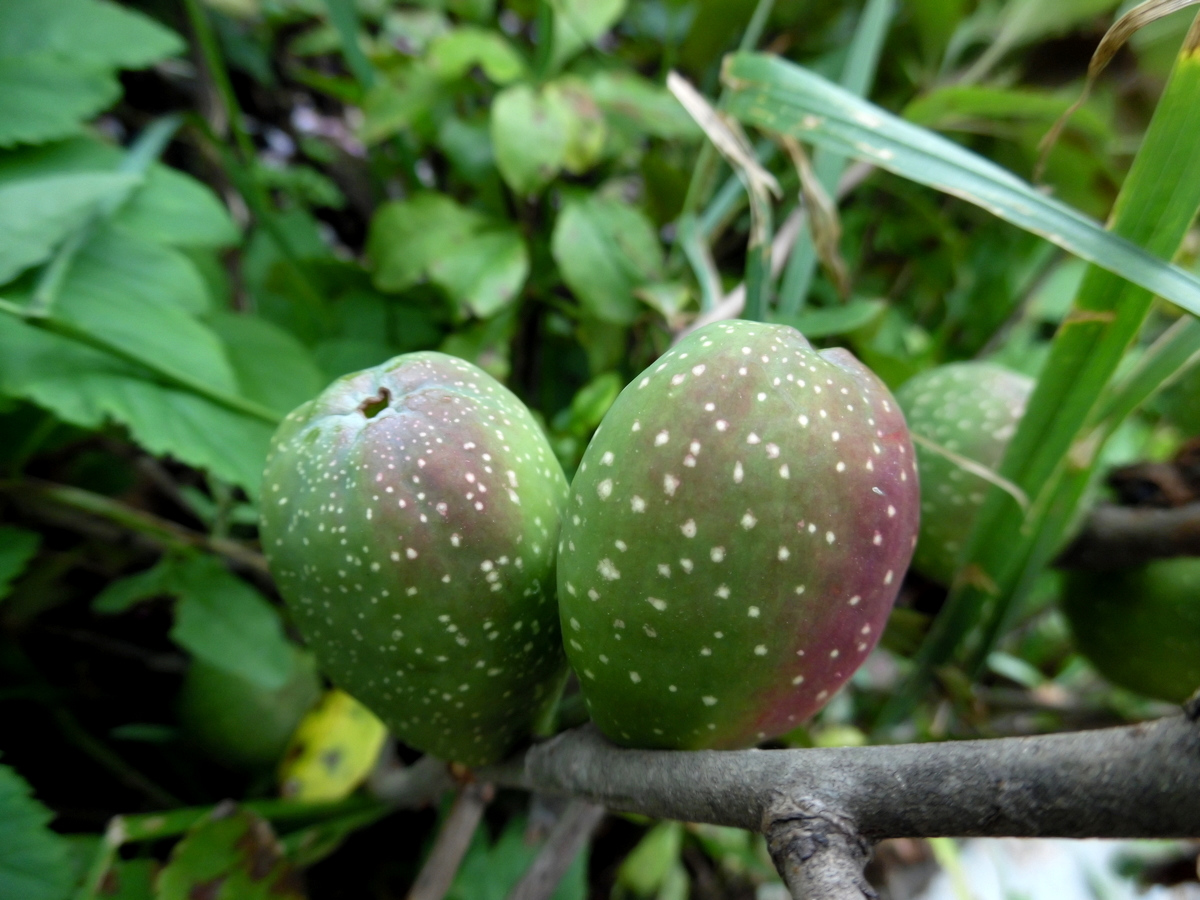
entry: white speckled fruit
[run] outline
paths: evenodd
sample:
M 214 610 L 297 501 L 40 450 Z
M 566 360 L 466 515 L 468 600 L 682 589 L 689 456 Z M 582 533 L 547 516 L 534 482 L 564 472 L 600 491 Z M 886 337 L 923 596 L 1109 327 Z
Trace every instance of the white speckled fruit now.
M 593 719 L 610 738 L 625 745 L 684 749 L 745 746 L 789 730 L 825 703 L 861 664 L 880 636 L 914 548 L 919 486 L 904 416 L 885 386 L 846 350 L 817 351 L 793 328 L 738 321 L 713 324 L 692 334 L 632 382 L 613 405 L 586 452 L 575 479 L 561 537 L 558 580 L 564 639 Z
M 498 760 L 524 738 L 556 694 L 566 670 L 554 596 L 555 543 L 568 484 L 534 417 L 509 390 L 474 365 L 438 352 L 403 355 L 375 368 L 344 377 L 287 417 L 274 439 L 264 478 L 262 537 L 272 571 L 304 637 L 331 678 L 377 714 L 405 743 L 441 758 L 476 765 Z
M 914 376 L 899 389 L 896 396 L 904 410 L 911 431 L 951 451 L 991 469 L 998 467 L 1020 420 L 1035 382 L 1030 378 L 989 362 L 960 362 L 940 366 Z M 948 584 L 953 580 L 962 543 L 969 536 L 978 510 L 991 486 L 982 477 L 968 472 L 943 455 L 918 445 L 917 456 L 921 474 L 921 525 L 913 565 L 914 570 L 939 583 Z

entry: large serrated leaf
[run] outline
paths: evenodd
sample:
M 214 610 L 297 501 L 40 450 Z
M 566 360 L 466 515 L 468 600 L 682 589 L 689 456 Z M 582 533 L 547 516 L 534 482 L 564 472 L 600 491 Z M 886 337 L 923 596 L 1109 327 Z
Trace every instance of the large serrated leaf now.
M 0 765 L 0 900 L 63 900 L 70 894 L 73 878 L 67 841 L 47 827 L 54 814 L 30 795 L 29 786 L 14 770 L 5 765 Z
M 102 0 L 21 0 L 17 2 L 0 3 L 0 57 L 25 57 L 43 52 L 95 67 L 140 68 L 166 57 L 182 52 L 184 44 L 178 36 L 141 13 Z
M 327 380 L 306 347 L 290 334 L 267 320 L 254 316 L 222 312 L 213 316 L 209 323 L 224 342 L 228 356 L 236 374 L 241 394 L 282 413 L 287 413 L 322 390 Z
M 258 419 L 235 412 L 187 391 L 171 388 L 155 382 L 150 372 L 60 336 L 37 329 L 6 315 L 0 315 L 0 394 L 24 398 L 55 413 L 66 422 L 93 430 L 112 420 L 128 427 L 134 440 L 153 454 L 173 457 L 257 493 L 273 426 Z
M 0 58 L 0 147 L 51 140 L 78 133 L 82 121 L 89 119 L 116 101 L 120 95 L 120 84 L 111 73 L 46 55 L 37 56 Z
M 0 245 L 0 284 L 9 281 L 23 270 L 46 260 L 58 244 L 90 218 L 102 202 L 118 198 L 132 189 L 139 180 L 135 175 L 112 173 L 72 173 L 33 178 L 0 185 L 0 232 L 5 236 Z

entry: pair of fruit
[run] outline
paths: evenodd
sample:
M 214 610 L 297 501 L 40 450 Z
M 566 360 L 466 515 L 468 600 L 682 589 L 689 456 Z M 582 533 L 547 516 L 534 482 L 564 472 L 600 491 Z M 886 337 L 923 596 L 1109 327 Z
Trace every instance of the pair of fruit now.
M 729 321 L 693 333 L 629 385 L 602 422 L 570 487 L 533 416 L 509 391 L 471 364 L 437 353 L 415 353 L 343 379 L 289 416 L 275 438 L 263 485 L 263 541 L 273 572 L 303 634 L 331 678 L 380 715 L 404 742 L 440 757 L 475 765 L 497 760 L 527 736 L 557 697 L 570 657 L 592 717 L 611 738 L 626 745 L 681 748 L 743 746 L 789 729 L 817 709 L 848 678 L 877 641 L 913 550 L 918 512 L 915 460 L 901 410 L 881 382 L 844 350 L 817 351 L 793 328 Z

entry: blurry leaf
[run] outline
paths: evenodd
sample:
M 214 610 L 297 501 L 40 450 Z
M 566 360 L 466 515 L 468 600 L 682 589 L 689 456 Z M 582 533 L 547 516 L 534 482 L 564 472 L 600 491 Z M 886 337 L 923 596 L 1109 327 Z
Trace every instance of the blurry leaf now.
M 844 305 L 822 308 L 807 309 L 794 316 L 778 316 L 771 320 L 794 327 L 810 340 L 845 334 L 871 324 L 886 309 L 886 303 L 881 300 L 854 300 Z
M 583 174 L 602 158 L 607 136 L 604 117 L 594 100 L 586 83 L 579 79 L 567 75 L 545 86 L 544 93 L 548 102 L 559 105 L 563 110 L 567 131 L 562 163 L 564 169 L 574 174 Z
M 402 291 L 426 276 L 479 317 L 492 316 L 515 298 L 529 273 L 529 260 L 525 244 L 516 229 L 461 206 L 444 194 L 426 193 L 407 201 L 389 203 L 377 210 L 368 239 L 368 253 L 376 263 L 374 282 L 383 291 Z
M 0 283 L 7 282 L 26 268 L 46 260 L 60 242 L 89 219 L 103 202 L 115 199 L 130 191 L 140 181 L 135 175 L 112 173 L 61 174 L 0 185 L 0 233 L 4 233 L 4 241 L 0 243 Z M 0 108 L 0 123 L 4 111 Z M 0 84 L 0 98 L 4 89 Z
M 66 422 L 92 430 L 114 420 L 128 427 L 134 439 L 151 454 L 173 457 L 245 488 L 256 495 L 273 427 L 260 420 L 231 411 L 197 395 L 156 383 L 148 371 L 60 336 L 31 327 L 7 315 L 0 315 L 0 394 L 21 397 L 52 411 Z
M 672 869 L 679 861 L 684 829 L 682 823 L 670 821 L 659 823 L 650 829 L 622 863 L 617 875 L 617 882 L 640 897 L 649 897 L 657 892 Z
M 29 785 L 10 766 L 0 765 L 0 900 L 66 900 L 73 886 L 73 873 L 69 861 L 69 848 L 66 840 L 47 827 L 54 814 L 31 796 Z
M 41 539 L 39 533 L 9 526 L 0 526 L 0 600 L 7 596 L 12 582 L 21 575 L 27 565 L 37 552 Z
M 168 863 L 158 876 L 156 894 L 157 900 L 279 900 L 303 900 L 305 895 L 299 874 L 283 856 L 281 848 L 268 821 L 248 810 L 219 806 L 189 831 L 173 849 Z
M 117 100 L 121 92 L 119 82 L 112 75 L 46 55 L 15 58 L 0 57 L 0 147 L 50 140 L 78 133 L 82 121 L 91 118 Z M 5 4 L 11 9 L 18 9 L 18 4 Z
M 553 33 L 551 63 L 552 68 L 557 69 L 584 48 L 592 44 L 614 25 L 625 11 L 626 0 L 550 0 L 553 7 Z
M 287 413 L 303 402 L 317 395 L 326 383 L 326 379 L 307 349 L 292 335 L 260 317 L 221 311 L 210 319 L 211 326 L 224 343 L 228 357 L 236 375 L 241 394 L 282 413 Z
M 985 131 L 988 123 L 997 120 L 1028 120 L 1047 123 L 1052 122 L 1070 106 L 1070 100 L 1040 91 L 1021 88 L 951 85 L 920 95 L 904 108 L 903 117 L 914 124 L 938 130 Z M 1103 123 L 1093 121 L 1093 126 L 1103 128 Z
M 142 68 L 160 59 L 182 52 L 185 44 L 178 36 L 143 14 L 116 4 L 94 0 L 21 0 L 0 4 L 0 57 L 23 57 L 44 53 L 54 54 L 66 60 L 98 67 Z
M 186 174 L 164 166 L 155 165 L 150 168 L 142 186 L 136 190 L 113 218 L 114 224 L 160 243 L 179 246 L 225 247 L 239 242 L 240 234 L 224 206 L 208 186 Z
M 471 27 L 460 27 L 445 35 L 438 37 L 431 43 L 427 55 L 427 62 L 438 77 L 447 80 L 458 79 L 469 73 L 477 65 L 490 80 L 497 84 L 507 84 L 526 75 L 526 68 L 523 58 L 502 34 L 494 30 Z
M 569 407 L 561 413 L 561 422 L 557 416 L 554 425 L 559 430 L 575 432 L 585 437 L 589 436 L 599 424 L 620 393 L 624 385 L 619 375 L 614 372 L 607 372 L 586 383 L 573 397 Z
M 649 284 L 641 287 L 634 292 L 637 297 L 659 312 L 670 325 L 677 322 L 680 313 L 690 302 L 692 298 L 691 290 L 687 285 L 674 282 Z
M 368 145 L 375 144 L 409 127 L 426 116 L 441 95 L 442 87 L 434 72 L 421 61 L 415 61 L 404 68 L 391 72 L 387 79 L 378 79 L 366 95 L 362 103 L 363 119 L 360 138 Z
M 511 349 L 517 321 L 512 308 L 489 319 L 475 322 L 448 335 L 438 348 L 442 352 L 464 359 L 477 365 L 499 381 L 505 382 L 511 373 Z
M 567 154 L 568 134 L 571 128 L 567 111 L 562 104 L 524 83 L 506 89 L 497 95 L 491 104 L 491 136 L 496 163 L 504 179 L 515 192 L 522 195 L 534 193 L 553 179 L 562 167 Z
M 278 613 L 253 587 L 232 574 L 212 556 L 195 556 L 172 568 L 169 580 L 169 590 L 180 597 L 170 638 L 194 655 L 217 667 L 239 675 L 265 689 L 272 690 L 283 686 L 291 672 L 293 653 L 284 635 Z
M 170 581 L 175 561 L 165 556 L 161 561 L 151 568 L 126 577 L 110 581 L 94 599 L 92 605 L 93 612 L 105 615 L 112 615 L 124 613 L 134 605 L 145 600 L 152 599 L 168 593 Z
M 631 123 L 644 134 L 665 139 L 693 139 L 701 136 L 700 129 L 675 98 L 662 86 L 655 84 L 631 71 L 623 70 L 600 71 L 590 76 L 588 82 L 593 99 L 607 115 Z
M 342 691 L 335 689 L 326 692 L 317 705 L 307 713 L 294 733 L 278 772 L 282 796 L 303 801 L 336 801 L 348 796 L 365 780 L 374 766 L 386 736 L 386 728 L 367 708 Z
M 437 142 L 463 178 L 476 183 L 483 181 L 493 173 L 495 163 L 487 120 L 469 121 L 453 116 L 446 116 L 439 125 Z
M 594 195 L 567 200 L 556 221 L 551 240 L 552 253 L 566 283 L 576 295 L 586 312 L 610 323 L 626 325 L 638 315 L 638 304 L 632 292 L 641 285 L 661 279 L 662 251 L 652 223 L 637 209 L 618 200 Z
M 812 73 L 776 57 L 742 52 L 730 57 L 724 73 L 729 86 L 729 112 L 758 127 L 788 134 L 835 150 L 978 205 L 989 212 L 1181 306 L 1200 315 L 1200 280 L 1115 234 L 1073 208 L 1046 196 L 1008 171 L 946 139 L 897 118 Z
M 464 302 L 476 317 L 485 318 L 492 316 L 516 297 L 529 274 L 529 259 L 524 241 L 515 229 L 497 228 L 478 233 L 471 239 L 455 247 L 448 248 L 448 252 L 432 262 L 429 271 L 431 280 L 445 288 L 451 296 Z
M 154 900 L 154 885 L 161 864 L 155 859 L 141 859 L 123 860 L 117 859 L 104 875 L 100 895 L 103 900 Z

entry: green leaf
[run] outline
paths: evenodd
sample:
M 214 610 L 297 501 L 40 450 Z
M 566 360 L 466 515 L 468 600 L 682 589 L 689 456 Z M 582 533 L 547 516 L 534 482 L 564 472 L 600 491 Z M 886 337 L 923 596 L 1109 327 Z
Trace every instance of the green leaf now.
M 95 67 L 141 68 L 166 57 L 180 53 L 186 48 L 183 41 L 175 34 L 141 13 L 107 2 L 96 0 L 23 0 L 0 4 L 0 57 L 23 57 L 46 53 Z
M 649 897 L 657 892 L 670 871 L 679 861 L 683 836 L 683 825 L 678 822 L 669 821 L 659 823 L 649 830 L 622 863 L 617 876 L 619 883 L 641 897 Z
M 562 163 L 562 167 L 573 174 L 582 174 L 598 162 L 603 156 L 607 135 L 607 130 L 603 114 L 591 95 L 590 89 L 586 82 L 572 76 L 565 76 L 545 86 L 544 95 L 549 103 L 559 106 L 567 129 Z
M 144 178 L 112 217 L 113 223 L 156 242 L 177 246 L 221 247 L 238 242 L 239 232 L 222 203 L 208 186 L 182 172 L 157 163 L 150 166 Z M 14 150 L 0 156 L 0 187 L 28 179 L 42 179 L 52 176 L 91 173 L 113 175 L 125 156 L 121 148 L 88 135 Z
M 53 309 L 54 317 L 75 326 L 159 370 L 176 373 L 183 379 L 194 379 L 220 391 L 235 392 L 238 384 L 218 337 L 194 316 L 207 306 L 207 292 L 202 278 L 191 262 L 180 253 L 110 227 L 97 228 L 74 259 Z
M 368 242 L 368 254 L 375 262 L 374 282 L 381 291 L 402 291 L 426 277 L 447 291 L 449 295 L 479 317 L 490 317 L 515 299 L 529 273 L 528 250 L 517 229 L 459 205 L 445 194 L 425 193 L 406 201 L 390 203 L 380 208 L 372 222 Z
M 465 304 L 479 318 L 491 317 L 513 301 L 528 277 L 530 263 L 525 243 L 516 229 L 501 227 L 478 233 L 431 262 L 429 272 L 431 280 L 445 288 L 450 295 Z
M 156 900 L 196 900 L 201 897 L 211 900 L 303 900 L 304 894 L 298 874 L 284 857 L 270 824 L 264 818 L 246 809 L 229 810 L 219 806 L 188 832 L 172 851 L 170 860 L 157 879 Z
M 262 318 L 250 315 L 219 312 L 210 319 L 210 325 L 223 342 L 236 375 L 241 394 L 281 413 L 288 413 L 297 406 L 319 393 L 326 383 L 326 379 L 307 348 L 288 332 Z
M 0 600 L 7 596 L 12 583 L 23 571 L 38 549 L 41 539 L 38 533 L 10 526 L 0 526 Z
M 701 136 L 700 129 L 670 92 L 631 71 L 613 70 L 599 72 L 589 77 L 588 82 L 592 97 L 605 114 L 618 121 L 628 123 L 642 133 L 667 140 L 678 139 L 694 139 Z
M 124 613 L 138 603 L 159 597 L 169 592 L 170 580 L 175 560 L 165 557 L 152 568 L 109 582 L 105 587 L 92 601 L 92 612 L 103 615 L 116 615 Z
M 22 143 L 32 143 L 65 137 L 79 131 L 81 122 L 92 117 L 116 101 L 122 93 L 117 79 L 109 73 L 44 55 L 15 58 L 0 58 L 0 148 Z M 8 4 L 9 8 L 16 9 L 17 4 Z
M 584 48 L 592 44 L 615 24 L 625 12 L 626 0 L 550 0 L 554 13 L 551 63 L 552 69 L 557 69 Z
M 278 613 L 254 588 L 232 574 L 212 556 L 196 556 L 172 568 L 169 579 L 169 590 L 180 597 L 170 638 L 195 656 L 217 667 L 241 676 L 267 690 L 279 689 L 287 680 L 292 666 L 292 651 L 284 635 Z
M 361 130 L 362 140 L 369 145 L 377 143 L 424 119 L 443 93 L 442 84 L 431 69 L 421 61 L 415 61 L 407 67 L 391 72 L 387 79 L 378 79 L 363 99 L 362 108 L 364 118 Z
M 454 80 L 467 75 L 474 67 L 479 67 L 492 82 L 503 85 L 527 76 L 525 61 L 508 40 L 497 31 L 474 27 L 461 27 L 437 38 L 430 45 L 426 59 L 435 74 L 445 80 Z
M 47 827 L 54 814 L 32 797 L 29 786 L 10 766 L 0 765 L 0 900 L 65 900 L 72 888 L 73 877 L 68 841 Z
M 629 324 L 637 317 L 639 307 L 633 292 L 641 285 L 661 280 L 662 252 L 653 225 L 645 215 L 635 208 L 615 199 L 594 195 L 572 200 L 565 204 L 555 224 L 551 240 L 551 251 L 563 277 L 587 313 L 609 323 Z
M 55 247 L 90 218 L 101 204 L 127 193 L 139 180 L 136 176 L 116 173 L 83 173 L 50 176 L 0 185 L 0 233 L 5 234 L 0 246 L 0 284 L 9 281 L 23 270 L 48 259 Z
M 63 337 L 30 326 L 7 315 L 0 315 L 0 394 L 24 398 L 55 413 L 66 422 L 93 430 L 113 420 L 128 427 L 134 439 L 151 454 L 173 457 L 236 484 L 256 496 L 273 426 L 262 421 L 227 409 L 190 392 L 157 384 L 151 372 Z
M 240 240 L 240 233 L 225 207 L 208 186 L 186 174 L 162 165 L 150 167 L 144 182 L 114 216 L 113 224 L 144 237 L 166 245 L 193 247 L 223 247 L 235 244 Z
M 517 193 L 523 195 L 532 194 L 550 182 L 558 174 L 566 159 L 570 128 L 569 113 L 563 104 L 523 83 L 506 89 L 496 96 L 491 105 L 491 135 L 496 164 L 506 183 Z
M 526 824 L 521 818 L 513 818 L 492 846 L 488 845 L 485 828 L 477 829 L 470 848 L 446 896 L 446 900 L 504 900 L 536 857 L 539 847 L 526 841 L 524 835 Z M 550 900 L 583 900 L 587 896 L 586 873 L 588 853 L 586 847 L 576 858 L 552 896 Z
M 1115 234 L 1078 211 L 1047 196 L 1008 171 L 950 141 L 904 121 L 801 68 L 776 57 L 742 52 L 729 58 L 724 75 L 730 87 L 728 112 L 757 127 L 782 133 L 829 148 L 971 202 L 997 216 L 1177 304 L 1195 314 L 1200 314 L 1200 280 Z

